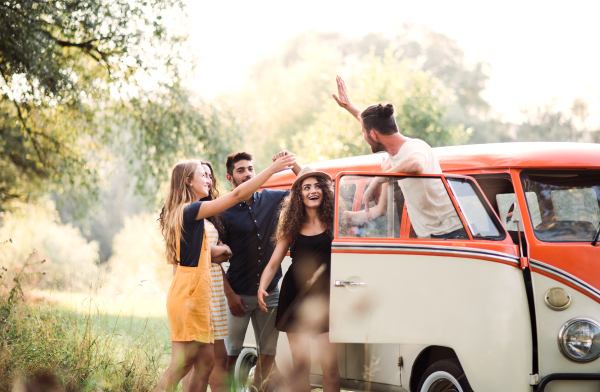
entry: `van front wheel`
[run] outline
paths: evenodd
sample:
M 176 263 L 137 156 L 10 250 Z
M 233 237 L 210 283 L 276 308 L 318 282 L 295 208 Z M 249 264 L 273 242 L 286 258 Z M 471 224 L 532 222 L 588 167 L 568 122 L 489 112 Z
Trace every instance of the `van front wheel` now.
M 254 381 L 254 374 L 258 357 L 257 356 L 257 351 L 253 348 L 244 348 L 238 357 L 235 366 L 233 383 L 235 392 L 246 392 L 251 391 Z
M 418 390 L 420 392 L 473 392 L 459 362 L 454 359 L 443 359 L 429 366 L 421 378 Z

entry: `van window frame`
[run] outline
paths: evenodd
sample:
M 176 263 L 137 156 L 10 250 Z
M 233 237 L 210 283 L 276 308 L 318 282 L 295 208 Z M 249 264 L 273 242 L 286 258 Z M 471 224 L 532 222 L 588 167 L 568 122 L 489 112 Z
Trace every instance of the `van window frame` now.
M 470 176 L 451 174 L 417 174 L 393 173 L 362 171 L 341 171 L 336 176 L 334 182 L 335 186 L 334 221 L 334 239 L 359 239 L 354 237 L 342 237 L 338 235 L 339 231 L 338 223 L 339 219 L 339 213 L 338 198 L 340 181 L 343 176 L 362 176 L 366 177 L 370 176 L 389 177 L 396 177 L 437 178 L 441 179 L 457 213 L 467 233 L 469 238 L 462 240 L 473 242 L 486 241 L 501 242 L 505 240 L 508 235 L 505 227 L 493 208 L 490 206 L 488 201 L 476 180 Z M 467 180 L 474 184 L 474 189 L 479 199 L 482 203 L 486 211 L 500 230 L 502 235 L 492 240 L 487 238 L 483 239 L 473 237 L 473 234 L 464 214 L 446 178 L 454 178 L 462 180 Z M 377 238 L 377 240 L 387 240 L 396 241 L 409 239 L 400 237 L 398 238 Z M 362 240 L 370 240 L 370 238 L 359 238 Z M 432 242 L 437 240 L 430 239 Z

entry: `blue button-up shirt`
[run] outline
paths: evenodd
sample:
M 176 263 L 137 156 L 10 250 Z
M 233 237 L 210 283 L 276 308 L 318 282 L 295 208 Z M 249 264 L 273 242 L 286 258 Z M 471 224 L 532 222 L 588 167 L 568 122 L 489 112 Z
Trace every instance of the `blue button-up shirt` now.
M 251 204 L 240 203 L 226 210 L 222 215 L 225 228 L 225 235 L 222 241 L 229 246 L 233 254 L 230 260 L 230 266 L 226 275 L 229 282 L 234 292 L 239 295 L 256 295 L 262 274 L 274 251 L 274 245 L 271 239 L 276 229 L 279 216 L 278 212 L 281 201 L 291 192 L 265 189 L 261 192 L 255 192 L 251 199 Z M 268 292 L 273 291 L 282 275 L 281 266 L 267 289 Z

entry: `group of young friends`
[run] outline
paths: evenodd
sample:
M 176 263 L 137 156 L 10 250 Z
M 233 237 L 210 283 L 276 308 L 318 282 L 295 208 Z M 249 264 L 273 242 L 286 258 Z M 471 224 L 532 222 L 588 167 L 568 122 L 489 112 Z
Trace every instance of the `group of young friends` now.
M 330 175 L 308 166 L 301 168 L 293 154 L 283 151 L 273 157 L 273 164 L 259 174 L 255 174 L 251 154 L 244 152 L 233 153 L 226 159 L 227 179 L 235 188 L 229 193 L 219 197 L 213 168 L 208 162 L 192 159 L 179 162 L 172 169 L 170 188 L 158 220 L 166 243 L 167 262 L 173 264 L 174 276 L 167 298 L 167 310 L 172 343 L 171 362 L 156 387 L 156 391 L 173 391 L 183 379 L 183 391 L 206 391 L 209 383 L 213 392 L 225 391 L 228 387 L 227 376 L 233 369 L 242 350 L 248 324 L 252 320 L 258 351 L 258 361 L 254 379 L 256 390 L 272 391 L 277 385 L 286 385 L 293 391 L 310 391 L 309 374 L 311 361 L 310 338 L 316 338 L 323 375 L 323 389 L 327 392 L 340 390 L 337 345 L 329 340 L 329 298 L 331 249 L 334 221 L 334 192 Z M 374 152 L 387 152 L 390 157 L 382 162 L 382 172 L 441 174 L 441 168 L 431 148 L 423 141 L 402 136 L 396 124 L 393 105 L 377 103 L 361 110 L 351 102 L 344 81 L 337 76 L 338 95 L 332 94 L 337 103 L 359 121 L 364 138 Z M 279 331 L 287 332 L 294 369 L 289 378 L 284 380 L 276 369 L 275 356 Z M 349 226 L 355 226 L 383 215 L 386 210 L 386 198 L 382 197 L 376 207 L 361 211 L 343 211 L 343 221 Z M 298 176 L 289 191 L 259 189 L 274 173 L 290 168 Z M 425 216 L 425 226 L 414 229 L 426 235 L 460 238 L 465 230 L 449 217 L 433 226 L 439 228 L 443 222 L 442 232 L 428 232 Z M 367 202 L 386 188 L 385 184 L 372 184 L 365 196 Z M 281 263 L 289 250 L 292 261 L 279 289 L 278 285 L 282 276 Z M 416 190 L 413 205 L 423 210 L 423 196 Z M 230 266 L 226 274 L 220 265 L 229 260 Z

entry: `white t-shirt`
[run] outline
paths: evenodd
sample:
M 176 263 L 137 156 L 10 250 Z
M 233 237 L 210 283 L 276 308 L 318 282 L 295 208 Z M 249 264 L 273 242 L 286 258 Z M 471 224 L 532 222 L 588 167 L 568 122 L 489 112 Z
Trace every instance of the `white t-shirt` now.
M 418 237 L 426 237 L 444 234 L 463 228 L 462 223 L 456 212 L 451 200 L 441 179 L 406 178 L 398 182 L 404 196 L 407 209 L 411 222 Z M 430 146 L 422 140 L 409 138 L 402 146 L 395 156 L 390 155 L 391 166 L 396 166 L 403 160 L 416 153 L 421 154 L 427 159 L 422 174 L 443 174 L 438 160 Z

